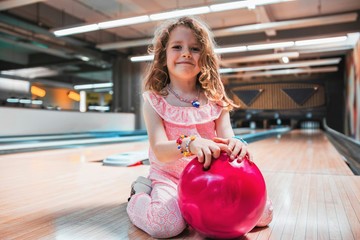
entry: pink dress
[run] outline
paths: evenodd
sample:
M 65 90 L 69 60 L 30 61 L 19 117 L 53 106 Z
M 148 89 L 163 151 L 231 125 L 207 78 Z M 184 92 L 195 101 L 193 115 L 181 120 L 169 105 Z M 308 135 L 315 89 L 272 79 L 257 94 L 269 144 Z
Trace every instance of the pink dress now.
M 177 186 L 179 179 L 181 173 L 187 164 L 194 157 L 183 157 L 179 159 L 175 159 L 169 163 L 163 163 L 158 160 L 150 147 L 149 151 L 150 169 L 149 177 L 152 181 L 152 191 L 150 196 L 144 193 L 134 194 L 128 204 L 127 210 L 129 217 L 133 224 L 140 228 L 155 238 L 167 238 L 178 235 L 185 229 L 186 225 L 181 215 L 177 202 Z M 178 107 L 170 105 L 163 97 L 151 92 L 145 92 L 143 95 L 145 101 L 148 101 L 150 104 L 163 120 L 166 133 L 169 140 L 176 140 L 181 134 L 190 135 L 195 135 L 210 139 L 216 136 L 215 127 L 215 121 L 220 115 L 223 109 L 222 107 L 212 102 L 208 101 L 208 103 L 197 108 L 193 107 Z
M 158 238 L 169 238 L 178 235 L 186 228 L 186 224 L 181 214 L 177 201 L 177 187 L 181 173 L 190 160 L 195 157 L 183 157 L 179 159 L 174 159 L 168 163 L 163 163 L 158 160 L 150 147 L 149 152 L 150 167 L 149 178 L 152 182 L 152 191 L 150 195 L 144 193 L 140 193 L 133 195 L 128 203 L 127 212 L 132 223 L 153 237 Z M 181 134 L 202 136 L 200 137 L 210 139 L 216 136 L 215 120 L 221 115 L 223 108 L 215 103 L 210 101 L 208 103 L 197 108 L 191 107 L 178 107 L 170 105 L 163 97 L 151 92 L 145 92 L 143 95 L 145 101 L 148 101 L 162 119 L 167 136 L 169 140 L 176 140 Z

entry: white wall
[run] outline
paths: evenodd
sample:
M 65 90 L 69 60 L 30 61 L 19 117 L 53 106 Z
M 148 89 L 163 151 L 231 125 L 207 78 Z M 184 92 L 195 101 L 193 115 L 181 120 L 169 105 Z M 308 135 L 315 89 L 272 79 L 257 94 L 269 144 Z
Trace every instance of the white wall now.
M 32 135 L 43 134 L 73 133 L 95 131 L 128 131 L 135 130 L 135 114 L 129 113 L 104 113 L 86 112 L 86 113 L 66 111 L 57 111 L 37 109 L 0 107 L 0 136 Z

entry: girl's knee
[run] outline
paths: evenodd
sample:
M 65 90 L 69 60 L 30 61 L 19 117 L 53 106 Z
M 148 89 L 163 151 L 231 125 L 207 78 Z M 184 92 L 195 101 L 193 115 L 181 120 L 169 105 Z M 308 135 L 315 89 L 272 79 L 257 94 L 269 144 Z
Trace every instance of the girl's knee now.
M 148 234 L 155 238 L 169 238 L 174 237 L 182 233 L 187 226 L 185 222 L 182 218 L 181 218 L 176 221 L 177 222 L 172 222 L 168 221 L 162 224 L 155 224 L 148 230 Z
M 130 219 L 132 223 L 149 234 L 150 235 L 155 238 L 168 238 L 173 237 L 178 235 L 186 228 L 186 224 L 182 216 L 176 200 L 175 198 L 171 199 L 167 201 L 149 201 L 149 195 L 146 199 L 139 194 L 132 197 L 128 204 L 127 211 Z

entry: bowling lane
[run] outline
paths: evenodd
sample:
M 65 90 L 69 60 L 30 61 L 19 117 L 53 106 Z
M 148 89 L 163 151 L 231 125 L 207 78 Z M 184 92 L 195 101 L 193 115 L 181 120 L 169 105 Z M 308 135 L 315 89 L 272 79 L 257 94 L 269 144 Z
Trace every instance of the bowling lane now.
M 132 167 L 111 167 L 102 165 L 101 160 L 110 155 L 130 151 L 145 150 L 149 147 L 147 141 L 109 144 L 23 153 L 0 155 L 0 239 L 152 239 L 130 223 L 126 213 L 126 205 L 131 183 L 139 175 L 146 175 L 150 166 L 143 165 Z M 262 171 L 266 181 L 269 196 L 273 201 L 275 209 L 274 219 L 268 228 L 255 229 L 247 235 L 247 239 L 306 239 L 313 238 L 328 239 L 333 236 L 337 239 L 360 239 L 360 176 L 354 176 L 321 131 L 293 131 L 279 138 L 273 137 L 249 144 L 257 164 Z M 174 239 L 202 239 L 199 235 L 190 229 Z
M 254 160 L 261 169 L 263 171 L 293 173 L 320 174 L 343 175 L 353 175 L 353 173 L 347 165 L 341 156 L 325 135 L 323 131 L 319 130 L 306 129 L 304 130 L 294 130 L 286 134 L 274 136 L 263 140 L 254 142 L 249 145 L 249 149 L 253 154 Z
M 78 147 L 88 145 L 103 144 L 116 143 L 138 141 L 145 141 L 148 139 L 146 130 L 137 130 L 135 131 L 128 131 L 106 132 L 88 132 L 80 133 L 58 134 L 27 136 L 5 137 L 0 137 L 0 154 L 14 153 L 21 152 L 43 150 L 49 149 Z
M 92 132 L 71 133 L 63 134 L 50 134 L 36 135 L 14 136 L 0 136 L 0 144 L 22 143 L 31 142 L 38 142 L 58 140 L 84 139 L 95 138 L 106 138 L 113 137 L 130 136 L 134 136 L 145 135 L 147 134 L 146 130 L 136 130 L 132 131 L 114 131 Z

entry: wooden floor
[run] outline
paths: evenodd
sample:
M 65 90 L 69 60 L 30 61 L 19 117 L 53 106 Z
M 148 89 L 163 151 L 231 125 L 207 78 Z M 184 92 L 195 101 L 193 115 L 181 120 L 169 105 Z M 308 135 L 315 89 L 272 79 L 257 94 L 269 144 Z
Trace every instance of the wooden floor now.
M 153 239 L 130 223 L 125 210 L 131 182 L 139 175 L 147 175 L 148 166 L 139 166 L 127 168 L 102 166 L 100 161 L 109 155 L 121 152 L 148 148 L 148 142 L 133 142 L 91 147 L 53 150 L 0 156 L 0 239 L 58 239 L 62 240 L 73 239 Z M 360 239 L 360 176 L 354 176 L 335 149 L 329 142 L 324 134 L 318 131 L 294 131 L 289 134 L 252 143 L 248 145 L 255 158 L 255 162 L 261 170 L 266 180 L 268 193 L 274 204 L 274 219 L 268 228 L 255 228 L 242 239 Z M 188 229 L 175 239 L 202 239 L 192 229 Z

